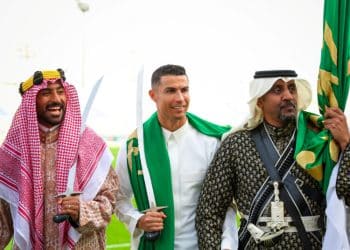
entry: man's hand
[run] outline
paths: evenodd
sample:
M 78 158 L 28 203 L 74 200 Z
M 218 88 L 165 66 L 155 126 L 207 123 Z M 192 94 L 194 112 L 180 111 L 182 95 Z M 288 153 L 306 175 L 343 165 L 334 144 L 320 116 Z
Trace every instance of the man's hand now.
M 334 140 L 337 142 L 341 149 L 343 151 L 346 147 L 350 141 L 350 135 L 348 127 L 346 118 L 344 114 L 339 108 L 331 107 L 330 108 L 326 108 L 325 115 L 324 113 L 325 118 L 324 123 L 325 128 L 326 128 L 330 131 L 333 136 Z
M 147 212 L 138 220 L 137 227 L 145 231 L 146 232 L 153 232 L 160 231 L 162 230 L 164 226 L 163 221 L 166 217 L 166 215 L 162 212 L 153 212 L 149 211 L 151 212 Z
M 68 214 L 75 222 L 79 222 L 80 203 L 79 195 L 74 195 L 76 196 L 70 196 L 62 197 L 58 198 L 58 203 L 61 207 L 60 215 L 61 214 Z

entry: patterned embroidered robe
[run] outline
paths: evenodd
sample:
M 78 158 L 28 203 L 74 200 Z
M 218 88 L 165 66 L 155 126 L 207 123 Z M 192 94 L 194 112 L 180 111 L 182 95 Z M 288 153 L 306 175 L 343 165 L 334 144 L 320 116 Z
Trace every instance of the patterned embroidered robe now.
M 94 250 L 99 249 L 105 249 L 105 229 L 110 219 L 116 204 L 116 193 L 118 189 L 118 180 L 115 171 L 111 168 L 104 182 L 94 200 L 90 202 L 80 202 L 80 216 L 79 221 L 80 227 L 77 229 L 81 236 L 74 249 Z M 57 208 L 57 202 L 55 197 L 56 193 L 56 175 L 55 166 L 57 147 L 58 129 L 45 133 L 40 129 L 41 151 L 41 162 L 44 190 L 44 249 L 60 249 L 58 225 L 52 221 L 52 217 L 58 213 Z M 3 249 L 10 240 L 13 232 L 13 226 L 9 206 L 4 200 L 0 199 L 0 249 Z M 19 249 L 15 245 L 13 249 Z
M 248 215 L 253 199 L 263 183 L 268 176 L 267 172 L 260 158 L 254 142 L 249 131 L 240 131 L 231 134 L 223 141 L 212 162 L 203 185 L 197 210 L 196 225 L 200 249 L 220 249 L 221 231 L 226 209 L 231 203 L 233 199 L 236 201 L 238 209 L 243 215 Z M 337 182 L 337 192 L 340 197 L 344 197 L 347 204 L 349 205 L 350 199 L 349 191 L 350 181 L 350 147 L 345 150 L 341 164 Z M 292 124 L 285 128 L 276 128 L 271 126 L 267 126 L 268 132 L 279 151 L 281 153 L 287 145 L 296 126 Z M 302 249 L 301 239 L 295 231 L 291 233 L 284 233 L 281 240 L 271 249 Z M 309 186 L 316 189 L 321 189 L 316 181 L 300 167 L 295 164 L 291 169 L 292 175 L 299 179 Z M 313 214 L 324 216 L 324 208 L 318 203 L 312 200 L 305 195 L 307 199 Z M 317 241 L 313 234 L 309 232 L 308 235 L 314 249 L 321 249 L 321 242 Z M 260 249 L 251 237 L 246 249 Z M 264 211 L 262 216 L 271 216 L 270 205 Z M 242 220 L 241 229 L 245 226 L 246 220 Z M 285 216 L 290 216 L 286 211 Z

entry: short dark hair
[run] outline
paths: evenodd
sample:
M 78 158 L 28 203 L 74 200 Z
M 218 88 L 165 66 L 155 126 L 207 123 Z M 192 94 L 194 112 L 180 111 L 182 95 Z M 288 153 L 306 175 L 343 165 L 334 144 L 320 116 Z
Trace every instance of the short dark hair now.
M 185 68 L 179 65 L 167 64 L 168 65 L 164 65 L 156 69 L 153 73 L 151 79 L 151 86 L 152 88 L 157 86 L 158 85 L 159 85 L 161 77 L 167 75 L 177 75 L 175 76 L 181 75 L 185 75 L 187 78 L 187 76 Z

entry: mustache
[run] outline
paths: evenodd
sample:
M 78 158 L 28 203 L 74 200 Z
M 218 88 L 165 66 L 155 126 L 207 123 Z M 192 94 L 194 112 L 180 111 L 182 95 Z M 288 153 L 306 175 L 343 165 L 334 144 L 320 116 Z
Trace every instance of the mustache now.
M 286 108 L 291 107 L 296 108 L 296 104 L 294 102 L 290 101 L 285 101 L 281 104 L 280 108 L 283 109 L 281 108 Z
M 52 102 L 54 103 L 49 103 L 46 107 L 46 109 L 57 107 L 62 108 L 60 109 L 64 109 L 64 105 L 62 103 L 56 102 Z

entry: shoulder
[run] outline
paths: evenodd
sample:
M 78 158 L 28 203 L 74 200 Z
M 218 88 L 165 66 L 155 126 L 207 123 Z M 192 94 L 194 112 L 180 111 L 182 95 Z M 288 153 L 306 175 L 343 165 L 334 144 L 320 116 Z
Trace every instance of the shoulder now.
M 232 151 L 237 152 L 247 148 L 251 148 L 252 146 L 251 132 L 248 130 L 243 130 L 239 131 L 233 132 L 227 135 L 223 141 L 222 141 L 220 146 L 221 150 L 228 150 Z
M 95 147 L 100 148 L 98 147 L 103 147 L 107 144 L 106 143 L 101 136 L 100 136 L 92 129 L 88 127 L 87 126 L 82 135 L 81 140 L 79 144 L 79 149 L 83 148 L 88 148 Z
M 102 137 L 97 134 L 92 128 L 88 127 L 86 127 L 82 135 L 82 139 L 89 138 L 101 138 L 102 140 Z
M 188 131 L 190 135 L 197 140 L 203 141 L 206 142 L 214 142 L 216 143 L 221 141 L 217 138 L 216 137 L 207 135 L 194 128 L 191 124 L 189 124 L 188 129 Z
M 245 140 L 249 140 L 250 137 L 251 139 L 251 131 L 249 130 L 240 130 L 231 133 L 227 135 L 223 141 L 223 143 L 226 142 L 240 141 Z

